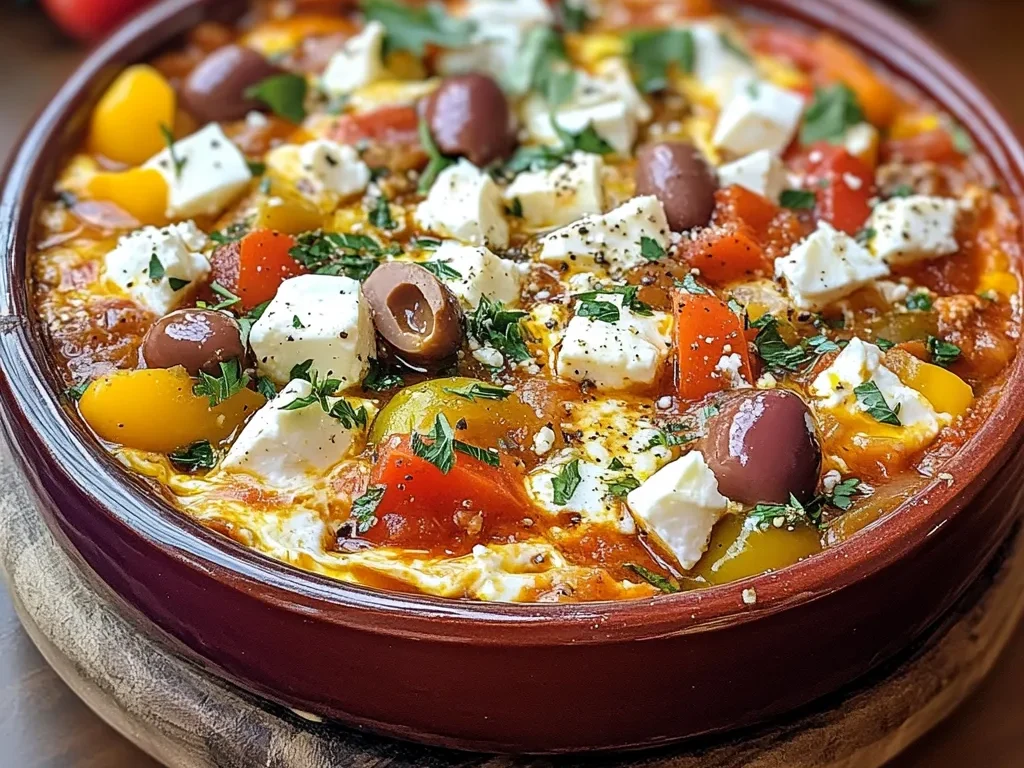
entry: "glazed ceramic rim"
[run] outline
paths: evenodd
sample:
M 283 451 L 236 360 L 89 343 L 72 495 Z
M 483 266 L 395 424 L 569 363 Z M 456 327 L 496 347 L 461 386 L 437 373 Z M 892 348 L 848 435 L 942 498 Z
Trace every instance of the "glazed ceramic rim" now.
M 61 383 L 43 345 L 43 333 L 31 304 L 25 259 L 37 201 L 72 144 L 68 139 L 81 135 L 86 110 L 121 65 L 146 58 L 158 47 L 215 12 L 245 4 L 210 0 L 163 0 L 135 17 L 90 54 L 37 117 L 10 159 L 0 199 L 0 239 L 6 256 L 0 276 L 0 366 L 7 384 L 3 391 L 6 408 L 20 412 L 36 437 L 63 470 L 63 482 L 77 486 L 108 516 L 184 562 L 269 603 L 301 613 L 315 612 L 320 620 L 377 632 L 455 642 L 536 644 L 597 643 L 685 634 L 748 621 L 832 594 L 908 556 L 963 509 L 1020 443 L 1024 411 L 1004 396 L 981 428 L 943 469 L 954 476 L 951 482 L 936 480 L 906 502 L 898 514 L 888 514 L 846 540 L 785 569 L 714 587 L 650 599 L 607 602 L 540 604 L 491 603 L 385 591 L 342 582 L 300 570 L 241 545 L 200 525 L 168 504 L 103 451 L 83 425 L 58 398 Z M 1020 212 L 1024 198 L 1024 150 L 986 92 L 917 31 L 890 12 L 860 0 L 823 0 L 812 5 L 798 0 L 753 0 L 739 5 L 818 28 L 830 28 L 883 63 L 885 70 L 909 81 L 969 129 L 998 175 L 1002 190 Z M 1023 340 L 1004 385 L 1011 390 L 1024 385 Z M 748 606 L 742 598 L 747 589 L 756 592 L 756 602 Z

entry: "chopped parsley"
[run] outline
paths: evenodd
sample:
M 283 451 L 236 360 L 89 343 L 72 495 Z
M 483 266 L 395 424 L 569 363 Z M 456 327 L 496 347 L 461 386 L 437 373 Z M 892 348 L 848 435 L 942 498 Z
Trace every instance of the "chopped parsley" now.
M 290 249 L 289 256 L 315 274 L 342 275 L 361 281 L 365 280 L 378 265 L 384 255 L 393 255 L 401 250 L 397 245 L 385 248 L 373 238 L 366 235 L 343 233 L 326 233 L 316 231 L 300 235 L 295 246 Z
M 479 382 L 474 382 L 461 388 L 454 388 L 444 387 L 443 391 L 461 398 L 474 402 L 478 399 L 485 400 L 506 400 L 513 392 L 502 387 Z
M 506 211 L 507 215 L 517 218 L 523 218 L 524 214 L 521 199 L 517 196 L 512 199 L 510 204 L 506 206 Z
M 268 400 L 275 398 L 277 394 L 276 388 L 273 382 L 269 377 L 263 376 L 258 376 L 256 383 L 256 390 Z
M 813 101 L 806 111 L 800 133 L 801 144 L 808 145 L 820 141 L 839 142 L 848 129 L 864 120 L 864 113 L 853 90 L 843 83 L 838 83 L 827 87 L 816 89 Z
M 303 362 L 296 364 L 290 369 L 289 380 L 299 379 L 307 381 L 312 381 L 312 376 L 316 374 L 311 375 L 313 359 L 308 359 Z
M 161 123 L 159 127 L 161 133 L 167 146 L 176 178 L 180 179 L 184 168 L 188 159 L 177 154 L 176 147 L 176 141 L 172 131 L 166 124 Z
M 368 414 L 365 406 L 361 406 L 357 409 L 352 405 L 350 401 L 344 398 L 339 398 L 327 412 L 330 416 L 339 422 L 347 429 L 354 429 L 358 427 L 366 428 L 368 421 Z
M 270 299 L 253 307 L 247 312 L 237 319 L 240 328 L 242 341 L 243 345 L 247 344 L 248 338 L 253 324 L 261 318 L 266 309 L 270 303 Z
M 266 164 L 261 161 L 247 160 L 246 162 L 250 172 L 255 177 L 262 176 L 266 171 Z
M 521 322 L 527 313 L 522 311 L 506 309 L 501 301 L 493 301 L 484 295 L 473 314 L 467 318 L 467 327 L 470 335 L 483 345 L 493 347 L 515 363 L 532 358 L 524 340 Z
M 818 495 L 806 504 L 802 504 L 791 494 L 787 504 L 759 503 L 748 512 L 748 519 L 760 530 L 765 531 L 771 527 L 780 528 L 792 528 L 801 523 L 820 528 L 823 527 L 822 514 L 825 506 L 830 506 L 846 512 L 852 505 L 854 495 L 864 493 L 860 480 L 854 476 L 836 484 L 831 492 Z
M 895 342 L 885 338 L 879 337 L 874 340 L 873 343 L 880 348 L 883 352 L 891 349 L 895 346 Z
M 635 476 L 628 474 L 613 481 L 609 481 L 607 484 L 608 493 L 613 497 L 618 498 L 622 498 L 632 491 L 639 487 L 640 483 Z
M 304 329 L 305 327 L 298 315 L 293 315 L 292 322 L 292 327 L 296 329 Z
M 430 433 L 423 435 L 417 432 L 413 434 L 411 444 L 415 455 L 428 461 L 445 474 L 451 471 L 456 461 L 455 452 L 463 453 L 492 466 L 500 466 L 500 459 L 496 451 L 479 448 L 455 439 L 451 426 L 443 414 L 438 414 Z
M 640 242 L 640 248 L 641 256 L 649 261 L 658 261 L 666 255 L 666 249 L 656 240 L 648 236 L 642 236 Z
M 210 285 L 211 290 L 223 298 L 223 300 L 212 306 L 208 306 L 205 302 L 197 302 L 197 306 L 214 310 L 221 310 L 235 305 L 241 302 L 241 298 L 222 285 L 218 281 L 213 281 Z
M 434 260 L 432 261 L 420 262 L 419 265 L 427 270 L 437 278 L 443 280 L 460 280 L 464 277 L 460 272 L 449 266 L 450 261 L 446 260 Z
M 560 467 L 558 472 L 552 479 L 553 503 L 559 506 L 563 506 L 567 504 L 575 492 L 581 481 L 579 470 L 579 459 L 573 459 Z
M 933 303 L 929 293 L 922 291 L 917 291 L 908 295 L 904 301 L 908 309 L 920 311 L 930 311 L 933 307 Z
M 517 174 L 529 170 L 549 170 L 557 166 L 576 151 L 581 151 L 601 155 L 614 153 L 613 147 L 597 133 L 591 123 L 578 133 L 573 133 L 562 128 L 552 119 L 553 127 L 562 144 L 556 146 L 539 145 L 531 146 L 521 146 L 500 170 L 501 174 L 507 177 L 513 177 Z
M 77 401 L 81 399 L 87 389 L 92 382 L 92 378 L 86 378 L 73 385 L 66 388 L 63 393 L 69 400 Z
M 744 49 L 739 46 L 729 35 L 724 32 L 719 32 L 719 40 L 722 47 L 736 57 L 744 61 L 749 63 L 753 61 L 751 55 Z
M 583 299 L 576 310 L 576 316 L 590 318 L 595 321 L 601 321 L 609 323 L 616 323 L 620 318 L 620 311 L 619 307 L 608 301 L 604 301 L 596 299 Z
M 961 154 L 966 156 L 972 154 L 976 149 L 975 144 L 971 136 L 964 127 L 955 123 L 950 125 L 947 129 L 955 149 Z
M 671 29 L 636 31 L 628 34 L 629 59 L 634 79 L 642 92 L 650 93 L 666 89 L 669 84 L 669 71 L 673 66 L 685 73 L 692 73 L 695 61 L 695 41 L 691 29 Z
M 842 481 L 835 486 L 830 494 L 821 497 L 823 502 L 844 511 L 849 509 L 853 502 L 852 496 L 860 492 L 861 481 L 856 476 Z
M 643 566 L 633 563 L 625 563 L 624 567 L 630 570 L 646 582 L 666 594 L 678 593 L 682 590 L 674 579 L 660 575 Z
M 305 103 L 308 87 L 305 77 L 291 72 L 270 76 L 243 91 L 246 98 L 260 101 L 267 105 L 273 113 L 293 123 L 301 123 L 306 117 Z
M 651 307 L 638 299 L 639 285 L 625 285 L 623 286 L 615 286 L 587 292 L 575 294 L 574 298 L 582 302 L 598 300 L 600 296 L 609 295 L 622 295 L 622 306 L 627 308 L 635 314 L 643 316 L 653 316 L 653 311 Z
M 335 394 L 341 385 L 341 380 L 332 378 L 320 379 L 317 371 L 311 367 L 313 360 L 308 360 L 292 368 L 292 379 L 300 378 L 308 382 L 311 387 L 309 394 L 295 399 L 283 406 L 281 410 L 299 410 L 319 403 L 323 411 L 329 413 L 332 408 L 327 398 Z
M 912 196 L 914 193 L 914 188 L 907 184 L 900 184 L 889 191 L 888 198 L 902 198 Z
M 814 192 L 810 190 L 792 189 L 786 189 L 781 192 L 780 199 L 780 203 L 782 207 L 794 210 L 811 210 L 815 207 L 816 201 L 816 197 Z
M 429 237 L 418 237 L 413 239 L 409 243 L 410 247 L 421 250 L 436 250 L 442 245 L 442 241 L 438 239 Z
M 377 523 L 376 511 L 386 490 L 384 485 L 374 485 L 367 488 L 364 494 L 354 500 L 351 509 L 351 517 L 355 523 L 357 534 L 364 534 Z
M 779 320 L 770 314 L 764 314 L 749 326 L 759 329 L 753 343 L 759 355 L 770 370 L 778 372 L 795 372 L 807 365 L 816 362 L 822 355 L 840 350 L 842 342 L 838 343 L 821 334 L 804 339 L 792 346 L 783 339 L 779 330 Z
M 249 232 L 250 224 L 248 221 L 234 223 L 222 230 L 214 231 L 209 234 L 209 239 L 214 243 L 220 245 L 228 244 L 239 241 Z
M 424 195 L 428 193 L 440 173 L 455 162 L 452 158 L 445 156 L 438 147 L 434 139 L 426 119 L 420 118 L 418 129 L 420 142 L 428 157 L 428 164 L 419 177 L 418 186 L 418 192 Z
M 961 348 L 955 344 L 943 340 L 935 336 L 929 335 L 926 342 L 927 349 L 933 363 L 946 368 L 960 358 L 961 354 Z
M 175 292 L 181 290 L 190 284 L 191 281 L 175 277 L 169 277 L 168 282 L 171 289 Z
M 855 240 L 862 245 L 868 245 L 877 233 L 875 229 L 871 227 L 864 227 L 855 234 Z
M 535 27 L 528 32 L 503 80 L 508 90 L 518 95 L 533 91 L 543 95 L 550 107 L 558 107 L 571 97 L 576 85 L 576 73 L 570 68 L 562 37 L 553 29 L 544 25 Z
M 162 279 L 165 275 L 165 268 L 155 252 L 151 256 L 147 270 L 149 279 L 156 282 Z
M 193 394 L 208 396 L 210 407 L 214 407 L 227 400 L 246 387 L 250 379 L 248 375 L 243 372 L 241 364 L 237 359 L 219 363 L 220 375 L 215 377 L 201 370 L 198 375 L 198 380 L 193 387 Z
M 400 387 L 404 385 L 404 379 L 400 374 L 390 369 L 374 357 L 369 360 L 369 370 L 362 383 L 363 388 L 370 391 L 383 391 Z
M 675 281 L 675 286 L 682 289 L 687 293 L 695 295 L 711 295 L 711 291 L 697 282 L 696 277 L 692 274 L 686 274 L 681 281 Z
M 194 471 L 198 469 L 211 469 L 217 464 L 217 453 L 209 442 L 204 439 L 193 443 L 185 448 L 179 449 L 169 454 L 170 461 L 175 465 L 188 471 Z
M 384 195 L 380 195 L 377 199 L 376 204 L 369 214 L 369 220 L 372 225 L 380 229 L 389 230 L 396 229 L 398 225 L 393 218 L 391 214 L 389 201 Z
M 444 48 L 459 48 L 469 44 L 476 25 L 470 20 L 458 19 L 448 14 L 444 6 L 438 2 L 415 6 L 395 0 L 363 0 L 360 4 L 366 21 L 379 21 L 387 30 L 386 45 L 388 51 L 404 50 L 421 57 L 429 43 Z
M 557 5 L 558 17 L 561 21 L 561 25 L 564 30 L 568 32 L 582 32 L 586 25 L 591 19 L 588 13 L 585 3 L 581 0 L 557 0 Z
M 898 416 L 900 408 L 898 404 L 895 410 L 888 405 L 883 395 L 874 381 L 867 381 L 853 388 L 855 395 L 867 413 L 878 422 L 895 426 L 903 426 Z

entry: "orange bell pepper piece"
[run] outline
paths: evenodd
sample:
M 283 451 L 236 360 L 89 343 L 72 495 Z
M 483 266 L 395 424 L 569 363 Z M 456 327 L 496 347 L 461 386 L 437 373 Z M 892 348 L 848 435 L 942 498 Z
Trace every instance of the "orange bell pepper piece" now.
M 755 232 L 747 226 L 727 225 L 727 226 L 704 229 L 698 237 L 686 245 L 683 254 L 687 263 L 700 270 L 701 276 L 711 283 L 719 285 L 746 279 L 765 272 L 769 266 Z
M 740 357 L 739 373 L 747 383 L 753 384 L 754 380 L 742 320 L 725 302 L 710 294 L 677 293 L 674 297 L 679 396 L 685 400 L 698 400 L 711 393 L 732 387 L 731 379 L 718 368 L 721 358 L 735 354 Z
M 266 229 L 257 229 L 248 234 L 238 242 L 217 250 L 211 260 L 213 279 L 241 298 L 241 308 L 245 311 L 273 298 L 279 286 L 285 279 L 306 273 L 306 269 L 288 254 L 295 245 L 295 239 L 289 235 Z

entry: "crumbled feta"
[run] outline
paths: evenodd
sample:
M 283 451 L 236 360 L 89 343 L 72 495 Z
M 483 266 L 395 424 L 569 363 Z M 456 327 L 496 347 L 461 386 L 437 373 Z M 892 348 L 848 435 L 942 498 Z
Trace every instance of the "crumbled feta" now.
M 665 466 L 627 495 L 627 504 L 638 524 L 675 556 L 684 571 L 694 567 L 706 551 L 713 527 L 727 510 L 728 499 L 719 493 L 717 479 L 698 450 L 690 452 Z
M 267 484 L 276 487 L 290 487 L 308 482 L 307 474 L 320 475 L 347 456 L 362 436 L 366 426 L 352 425 L 348 428 L 324 410 L 319 403 L 288 411 L 285 406 L 309 395 L 312 390 L 310 383 L 297 378 L 291 381 L 276 397 L 256 412 L 235 441 L 221 465 L 223 470 L 248 472 L 258 476 Z M 374 408 L 369 401 L 351 400 L 354 409 L 368 408 L 368 422 Z M 328 405 L 332 407 L 342 398 L 328 397 Z
M 850 294 L 874 280 L 889 275 L 889 268 L 882 259 L 874 256 L 852 238 L 825 222 L 819 222 L 818 227 L 813 233 L 795 246 L 787 256 L 775 259 L 775 276 L 785 278 L 789 296 L 798 308 L 816 310 Z
M 370 180 L 370 170 L 353 147 L 325 139 L 317 139 L 302 145 L 298 152 L 299 159 L 306 176 L 311 179 L 319 191 L 328 191 L 344 198 L 364 191 Z
M 654 381 L 667 354 L 668 348 L 663 328 L 668 321 L 664 313 L 657 313 L 652 317 L 639 316 L 622 305 L 622 297 L 617 295 L 602 295 L 598 299 L 618 306 L 620 316 L 614 323 L 576 315 L 568 324 L 557 355 L 556 372 L 560 378 L 575 381 L 592 381 L 596 387 L 603 389 L 623 389 L 635 384 L 646 385 Z
M 440 173 L 431 188 L 427 197 L 416 209 L 415 217 L 418 224 L 433 232 L 475 245 L 490 245 L 501 248 L 506 247 L 509 241 L 509 230 L 504 211 L 504 202 L 499 188 L 490 175 L 475 166 L 467 160 L 463 159 Z
M 334 97 L 345 96 L 384 77 L 386 72 L 382 59 L 386 30 L 383 24 L 377 21 L 369 21 L 360 33 L 348 39 L 340 50 L 332 56 L 321 79 L 321 86 L 326 93 Z
M 533 452 L 539 456 L 543 456 L 551 450 L 555 442 L 556 436 L 553 430 L 549 426 L 544 426 L 535 434 L 533 442 Z
M 958 250 L 956 231 L 959 212 L 958 202 L 952 199 L 920 195 L 914 195 L 907 197 L 896 197 L 880 203 L 874 208 L 866 226 L 874 233 L 870 241 L 870 248 L 875 255 L 893 265 L 901 265 L 924 259 L 930 259 L 954 253 Z
M 147 161 L 143 167 L 158 170 L 168 185 L 167 217 L 173 219 L 218 215 L 241 194 L 252 178 L 245 156 L 225 134 L 218 124 L 212 122 L 195 133 L 174 143 Z
M 714 145 L 738 156 L 746 155 L 762 149 L 779 155 L 787 147 L 794 135 L 801 118 L 804 106 L 803 97 L 764 81 L 749 81 L 738 86 L 719 117 L 712 138 Z
M 719 104 L 726 104 L 738 83 L 743 83 L 756 76 L 756 70 L 750 58 L 746 58 L 736 52 L 745 50 L 743 44 L 733 35 L 714 24 L 702 23 L 689 26 L 694 42 L 694 68 L 693 75 L 703 88 L 716 96 Z
M 554 16 L 549 5 L 542 0 L 471 0 L 464 5 L 464 18 L 474 22 L 476 28 L 469 47 L 440 51 L 437 62 L 438 72 L 444 75 L 475 73 L 488 74 L 500 82 L 504 82 L 513 69 L 520 49 L 529 31 L 537 27 L 548 27 L 554 24 Z
M 866 122 L 860 122 L 847 129 L 842 136 L 841 143 L 844 149 L 852 155 L 873 166 L 877 157 L 880 138 L 878 131 L 874 126 Z
M 555 121 L 562 130 L 575 134 L 582 132 L 589 126 L 619 154 L 628 156 L 635 142 L 639 124 L 651 120 L 651 108 L 635 88 L 627 66 L 620 57 L 603 60 L 594 75 L 581 71 L 576 72 L 574 92 L 568 100 L 553 111 L 543 96 L 534 93 L 525 100 L 522 107 L 522 121 L 531 139 L 541 143 L 557 143 L 561 140 L 554 127 Z
M 206 237 L 191 220 L 162 228 L 145 227 L 121 237 L 116 247 L 104 257 L 105 276 L 132 297 L 137 303 L 159 315 L 164 315 L 176 306 L 184 297 L 196 289 L 195 283 L 205 279 L 211 268 L 208 259 L 200 252 L 206 244 Z
M 809 392 L 818 399 L 817 407 L 857 414 L 867 414 L 867 408 L 854 392 L 855 388 L 869 381 L 874 383 L 884 398 L 886 405 L 895 412 L 903 428 L 920 436 L 923 441 L 931 440 L 943 425 L 951 422 L 949 414 L 937 413 L 928 400 L 916 390 L 905 385 L 896 374 L 884 365 L 884 354 L 880 348 L 854 337 L 832 363 L 813 380 Z
M 713 376 L 718 376 L 725 380 L 730 388 L 743 388 L 751 386 L 750 382 L 746 381 L 741 371 L 744 362 L 738 353 L 732 353 L 727 355 L 723 355 L 716 364 Z
M 606 266 L 614 276 L 646 261 L 641 252 L 642 238 L 649 238 L 665 250 L 671 244 L 669 228 L 662 203 L 655 196 L 642 196 L 634 198 L 605 214 L 588 216 L 549 234 L 543 239 L 540 255 L 541 260 L 552 262 L 567 262 L 574 271 L 588 271 L 598 264 Z
M 776 202 L 787 183 L 786 169 L 781 160 L 769 150 L 761 150 L 721 166 L 717 170 L 720 186 L 738 185 Z
M 552 515 L 558 515 L 568 512 L 577 512 L 584 524 L 611 524 L 625 534 L 635 533 L 635 524 L 619 502 L 610 496 L 607 484 L 621 477 L 621 472 L 613 471 L 580 457 L 570 449 L 564 449 L 552 455 L 525 478 L 525 486 L 527 493 L 539 508 Z M 573 461 L 578 461 L 577 467 L 580 481 L 569 497 L 560 504 L 555 502 L 554 481 L 564 470 L 565 466 Z
M 562 226 L 575 221 L 585 215 L 602 213 L 603 207 L 603 188 L 601 178 L 604 163 L 599 155 L 576 151 L 568 160 L 549 170 L 530 171 L 519 174 L 504 192 L 505 200 L 512 206 L 517 200 L 524 220 L 529 227 L 538 229 Z
M 457 272 L 459 276 L 444 280 L 445 284 L 465 308 L 472 310 L 476 308 L 484 296 L 509 306 L 518 304 L 520 299 L 522 273 L 516 263 L 499 257 L 484 246 L 469 246 L 447 240 L 436 251 L 431 261 L 438 262 Z
M 498 350 L 490 346 L 483 346 L 471 351 L 473 358 L 484 365 L 496 369 L 504 367 L 505 362 L 503 354 Z
M 259 371 L 279 384 L 290 381 L 293 367 L 312 359 L 312 367 L 322 378 L 340 379 L 342 389 L 358 385 L 367 371 L 375 350 L 374 329 L 368 303 L 362 295 L 358 281 L 342 276 L 308 274 L 291 278 L 282 282 L 274 298 L 251 328 L 249 341 L 256 358 Z

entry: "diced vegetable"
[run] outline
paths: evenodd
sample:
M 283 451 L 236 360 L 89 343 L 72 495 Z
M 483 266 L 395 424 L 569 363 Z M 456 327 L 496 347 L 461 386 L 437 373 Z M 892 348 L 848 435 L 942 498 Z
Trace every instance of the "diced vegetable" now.
M 678 395 L 685 400 L 697 400 L 712 392 L 723 390 L 731 386 L 730 376 L 720 369 L 721 358 L 736 354 L 740 359 L 739 373 L 749 384 L 754 383 L 742 320 L 725 302 L 710 294 L 688 294 L 680 293 L 675 296 L 676 334 L 676 345 L 678 364 Z
M 818 217 L 850 235 L 854 235 L 862 229 L 871 212 L 869 201 L 875 194 L 873 172 L 863 161 L 853 156 L 843 148 L 826 143 L 820 143 L 813 146 L 809 155 L 808 183 L 816 192 Z
M 409 435 L 393 435 L 379 448 L 369 487 L 382 486 L 385 490 L 376 510 L 378 522 L 363 535 L 366 539 L 382 545 L 427 549 L 440 548 L 466 550 L 491 532 L 499 520 L 519 520 L 529 508 L 521 479 L 504 464 L 493 466 L 464 453 L 458 453 L 450 470 L 445 474 L 430 461 L 417 455 Z
M 259 203 L 253 228 L 271 230 L 291 235 L 295 235 L 318 229 L 323 225 L 323 216 L 314 205 L 297 195 L 275 190 L 273 195 Z
M 712 284 L 721 285 L 742 280 L 748 280 L 761 274 L 770 273 L 770 265 L 753 231 L 745 227 L 728 226 L 704 229 L 696 239 L 687 244 L 684 251 L 686 261 L 700 271 L 701 276 Z
M 159 172 L 154 169 L 135 168 L 120 172 L 99 172 L 89 179 L 85 187 L 86 193 L 92 198 L 113 203 L 134 217 L 140 224 L 147 225 L 161 226 L 167 223 L 166 215 L 168 191 L 167 183 Z
M 791 530 L 772 526 L 761 532 L 749 519 L 729 514 L 717 524 L 714 530 L 706 553 L 690 573 L 702 578 L 710 584 L 722 584 L 788 566 L 821 550 L 820 534 L 811 526 L 799 524 Z
M 249 389 L 243 389 L 215 407 L 210 407 L 208 396 L 193 394 L 194 381 L 182 367 L 168 369 L 146 369 L 115 372 L 97 379 L 86 389 L 79 402 L 80 412 L 91 428 L 102 438 L 129 448 L 166 453 L 201 440 L 217 443 L 230 435 L 245 419 L 266 401 L 263 396 Z
M 956 418 L 965 413 L 973 401 L 973 391 L 969 385 L 952 372 L 939 366 L 924 362 L 903 350 L 897 348 L 887 351 L 884 364 L 895 373 L 904 384 L 920 392 L 931 404 L 936 411 L 947 413 Z
M 882 143 L 881 152 L 884 160 L 897 160 L 908 163 L 928 162 L 941 163 L 957 162 L 963 157 L 957 149 L 949 132 L 945 129 L 939 128 L 902 138 L 890 138 Z
M 92 112 L 88 145 L 92 151 L 114 161 L 131 165 L 139 165 L 166 147 L 166 139 L 162 129 L 174 126 L 176 96 L 169 82 L 153 67 L 146 65 L 134 65 L 124 70 L 108 88 Z
M 228 265 L 214 262 L 214 274 L 218 281 L 226 288 L 241 298 L 241 309 L 248 310 L 273 298 L 284 279 L 305 273 L 306 269 L 288 254 L 296 240 L 289 235 L 260 228 L 251 232 L 242 238 L 237 249 L 230 254 L 237 253 L 237 273 L 232 273 Z
M 419 117 L 415 108 L 403 106 L 381 108 L 370 112 L 343 116 L 333 126 L 328 137 L 340 143 L 355 144 L 362 140 L 369 140 L 376 143 L 391 144 L 419 144 Z

